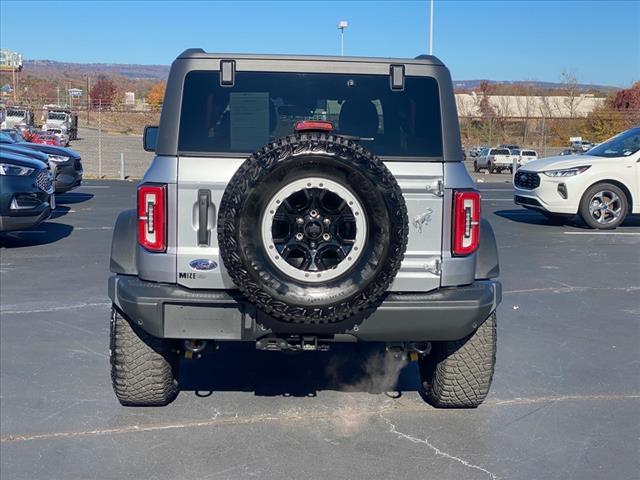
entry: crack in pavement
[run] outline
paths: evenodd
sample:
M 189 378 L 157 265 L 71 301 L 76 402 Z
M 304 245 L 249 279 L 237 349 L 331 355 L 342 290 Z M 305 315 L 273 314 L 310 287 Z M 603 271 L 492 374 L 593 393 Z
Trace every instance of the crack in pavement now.
M 546 292 L 561 293 L 569 293 L 591 291 L 621 291 L 629 293 L 637 291 L 640 291 L 640 286 L 618 287 L 600 287 L 578 286 L 570 286 L 557 287 L 549 287 L 515 290 L 511 290 L 503 291 L 503 294 L 530 293 L 542 293 Z
M 398 431 L 396 425 L 380 413 L 380 417 L 389 427 L 389 432 L 394 434 L 401 438 L 411 441 L 413 443 L 418 443 L 426 445 L 434 452 L 436 456 L 440 456 L 457 462 L 467 467 L 481 471 L 489 475 L 492 480 L 498 480 L 498 478 L 495 474 L 480 466 L 441 450 L 430 442 L 428 437 L 424 439 L 418 438 L 402 432 Z
M 0 314 L 4 315 L 15 314 L 47 313 L 49 312 L 58 311 L 80 309 L 84 308 L 95 307 L 111 306 L 111 302 L 101 302 L 99 303 L 83 303 L 67 305 L 63 305 L 55 307 L 49 307 L 41 309 L 21 310 L 12 310 L 11 308 L 5 309 L 0 309 Z
M 263 422 L 278 422 L 312 420 L 329 420 L 336 417 L 335 409 L 319 412 L 299 409 L 293 411 L 289 410 L 270 414 L 260 414 L 241 417 L 236 413 L 223 417 L 221 412 L 216 411 L 214 416 L 206 420 L 199 421 L 143 425 L 128 425 L 110 428 L 97 428 L 92 430 L 33 434 L 11 434 L 0 437 L 0 443 L 7 443 L 66 438 L 147 432 L 193 428 L 201 428 L 222 425 L 239 425 Z M 611 395 L 564 395 L 523 398 L 519 397 L 512 399 L 485 401 L 484 407 L 496 407 L 545 403 L 592 401 L 607 401 L 640 400 L 640 394 L 613 394 Z M 436 409 L 430 409 L 421 401 L 413 404 L 399 405 L 391 407 L 386 406 L 370 409 L 352 410 L 351 416 L 361 416 L 365 418 L 373 416 L 381 416 L 384 412 L 395 413 L 404 413 L 419 412 L 423 414 L 432 413 L 438 414 L 444 411 Z

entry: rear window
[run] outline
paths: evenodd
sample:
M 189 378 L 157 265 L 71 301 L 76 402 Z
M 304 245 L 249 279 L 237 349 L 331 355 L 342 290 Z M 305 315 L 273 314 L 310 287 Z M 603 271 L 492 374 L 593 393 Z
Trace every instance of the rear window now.
M 510 151 L 507 149 L 492 149 L 490 155 L 510 155 Z
M 183 153 L 251 153 L 270 141 L 293 133 L 295 124 L 301 120 L 330 120 L 338 133 L 360 137 L 364 145 L 375 154 L 383 156 L 426 157 L 442 157 L 442 133 L 437 80 L 429 77 L 406 77 L 404 91 L 391 91 L 389 77 L 384 75 L 319 74 L 255 72 L 236 72 L 234 87 L 221 87 L 219 71 L 192 71 L 186 75 L 180 117 L 179 150 Z

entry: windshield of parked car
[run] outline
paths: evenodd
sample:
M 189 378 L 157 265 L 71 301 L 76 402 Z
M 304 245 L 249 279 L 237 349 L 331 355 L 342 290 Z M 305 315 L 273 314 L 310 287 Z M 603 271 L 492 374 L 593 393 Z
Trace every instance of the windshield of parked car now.
M 233 86 L 221 86 L 219 71 L 191 71 L 185 78 L 180 121 L 179 150 L 184 153 L 249 153 L 278 138 L 294 133 L 295 125 L 302 120 L 324 120 L 332 123 L 336 132 L 361 138 L 364 145 L 375 154 L 385 156 L 414 157 L 441 157 L 443 153 L 440 103 L 437 80 L 429 77 L 406 76 L 404 90 L 391 90 L 388 75 L 366 75 L 309 73 L 238 72 Z
M 66 119 L 66 115 L 65 113 L 55 112 L 49 112 L 48 115 L 48 119 L 53 120 L 64 120 Z
M 508 149 L 492 149 L 490 153 L 490 155 L 510 155 L 510 153 Z
M 16 143 L 15 141 L 11 136 L 4 132 L 0 132 L 0 143 Z
M 26 112 L 23 110 L 8 109 L 6 114 L 8 118 L 9 117 L 22 117 L 24 116 Z
M 587 152 L 588 155 L 606 157 L 625 157 L 634 154 L 640 150 L 640 127 L 636 127 L 619 134 L 593 148 Z

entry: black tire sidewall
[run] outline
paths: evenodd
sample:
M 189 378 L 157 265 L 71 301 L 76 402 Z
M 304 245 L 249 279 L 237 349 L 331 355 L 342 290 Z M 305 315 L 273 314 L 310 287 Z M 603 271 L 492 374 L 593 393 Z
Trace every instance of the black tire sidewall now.
M 376 306 L 398 271 L 406 248 L 408 229 L 407 211 L 402 194 L 393 176 L 379 159 L 351 140 L 324 134 L 303 134 L 287 137 L 271 144 L 257 152 L 242 165 L 229 183 L 220 206 L 218 225 L 218 238 L 223 262 L 234 282 L 251 303 L 269 316 L 292 324 L 331 324 L 343 321 L 365 310 Z M 276 268 L 266 254 L 260 227 L 266 204 L 279 189 L 295 180 L 306 177 L 322 177 L 338 182 L 350 190 L 361 203 L 366 213 L 368 233 L 364 249 L 352 267 L 338 278 L 320 283 L 309 283 L 295 280 Z

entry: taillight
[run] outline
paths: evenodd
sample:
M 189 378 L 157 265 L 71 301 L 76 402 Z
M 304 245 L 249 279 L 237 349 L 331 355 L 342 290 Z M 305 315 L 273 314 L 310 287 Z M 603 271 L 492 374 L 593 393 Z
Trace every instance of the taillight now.
M 143 184 L 138 187 L 138 243 L 147 250 L 153 252 L 164 252 L 166 248 L 166 185 L 158 184 Z
M 453 220 L 452 253 L 455 256 L 465 256 L 471 254 L 478 248 L 479 242 L 480 202 L 480 192 L 473 190 L 460 190 L 454 191 Z

